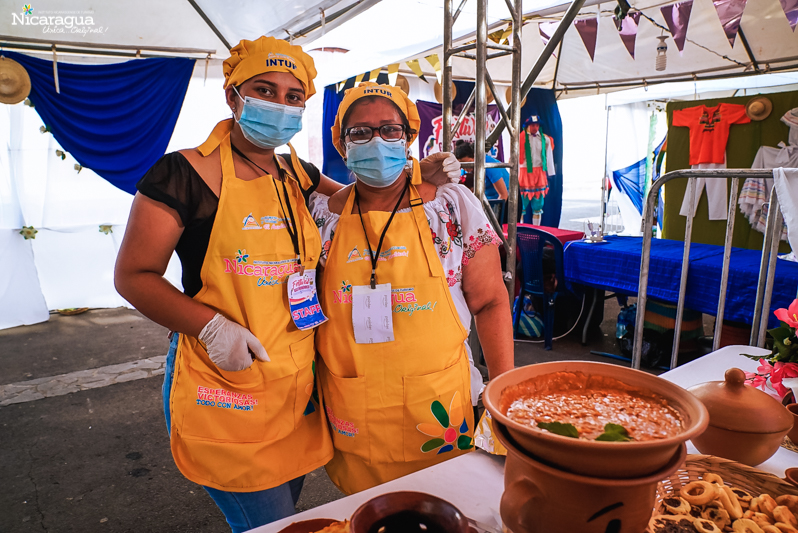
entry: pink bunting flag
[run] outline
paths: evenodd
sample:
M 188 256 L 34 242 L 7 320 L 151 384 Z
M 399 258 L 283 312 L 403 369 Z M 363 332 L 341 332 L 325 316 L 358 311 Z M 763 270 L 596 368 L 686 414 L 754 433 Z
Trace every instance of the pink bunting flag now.
M 539 25 L 539 29 L 540 35 L 545 47 L 548 44 L 557 28 L 560 22 L 540 22 Z
M 598 26 L 598 17 L 590 19 L 583 19 L 575 21 L 574 24 L 593 62 L 596 47 Z M 794 1 L 798 2 L 798 0 L 790 0 Z
M 780 0 L 781 5 L 793 31 L 795 30 L 796 25 L 798 22 L 798 0 Z
M 625 46 L 634 60 L 635 54 L 635 44 L 640 16 L 640 12 L 636 12 L 632 13 L 628 13 L 624 19 L 619 19 L 616 17 L 612 17 L 618 30 L 621 38 Z
M 692 8 L 693 0 L 686 1 L 661 7 L 661 12 L 666 23 L 671 33 L 675 43 L 680 53 L 683 51 L 687 29 Z M 786 1 L 793 1 L 798 2 L 798 0 L 783 0 Z
M 712 0 L 715 7 L 721 23 L 731 46 L 733 47 L 747 0 Z

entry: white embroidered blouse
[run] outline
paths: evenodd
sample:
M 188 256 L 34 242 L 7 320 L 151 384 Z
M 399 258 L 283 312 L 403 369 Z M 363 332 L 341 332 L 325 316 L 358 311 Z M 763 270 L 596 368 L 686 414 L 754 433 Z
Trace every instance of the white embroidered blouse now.
M 478 200 L 465 186 L 457 184 L 448 184 L 438 187 L 436 197 L 423 205 L 436 247 L 437 252 L 442 264 L 454 303 L 461 321 L 465 329 L 470 332 L 471 314 L 467 306 L 462 288 L 462 270 L 481 247 L 493 245 L 499 246 L 502 242 L 491 226 Z M 313 193 L 309 200 L 310 211 L 320 230 L 322 239 L 322 253 L 319 261 L 321 266 L 325 265 L 328 251 L 339 220 L 339 215 L 331 212 L 328 206 L 329 197 L 318 193 Z M 475 405 L 479 396 L 484 387 L 481 374 L 474 366 L 473 359 L 469 348 L 469 358 L 471 362 L 471 379 L 472 401 Z M 409 207 L 398 212 L 410 212 Z

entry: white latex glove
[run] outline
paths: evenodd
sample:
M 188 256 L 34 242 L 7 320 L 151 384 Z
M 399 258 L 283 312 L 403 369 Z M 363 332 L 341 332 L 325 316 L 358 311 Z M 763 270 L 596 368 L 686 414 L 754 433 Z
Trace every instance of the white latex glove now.
M 200 333 L 199 338 L 205 345 L 211 361 L 222 370 L 234 372 L 243 370 L 249 367 L 253 362 L 250 352 L 261 361 L 270 361 L 265 349 L 260 342 L 249 330 L 217 313 L 204 327 Z
M 423 180 L 434 185 L 439 186 L 448 182 L 455 183 L 460 183 L 461 173 L 461 165 L 452 152 L 438 152 L 425 158 L 420 161 L 420 168 Z

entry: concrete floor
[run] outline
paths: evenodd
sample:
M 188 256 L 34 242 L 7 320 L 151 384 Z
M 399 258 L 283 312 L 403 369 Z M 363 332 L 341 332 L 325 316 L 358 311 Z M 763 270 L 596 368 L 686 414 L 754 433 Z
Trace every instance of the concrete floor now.
M 161 391 L 162 375 L 44 399 L 0 407 L 0 511 L 0 532 L 134 532 L 230 531 L 221 513 L 202 488 L 186 480 L 178 471 L 172 459 L 162 411 Z M 52 314 L 49 322 L 0 331 L 0 385 L 164 355 L 168 348 L 167 331 L 130 309 L 97 309 L 71 318 Z M 604 322 L 601 333 L 595 331 L 590 346 L 582 346 L 577 332 L 555 343 L 552 352 L 543 351 L 542 344 L 516 342 L 516 366 L 569 358 L 615 362 L 589 353 L 590 349 L 618 353 L 614 338 L 614 320 L 618 308 L 614 300 L 606 301 L 605 316 L 613 318 Z M 301 511 L 342 497 L 321 468 L 308 475 L 298 507 Z

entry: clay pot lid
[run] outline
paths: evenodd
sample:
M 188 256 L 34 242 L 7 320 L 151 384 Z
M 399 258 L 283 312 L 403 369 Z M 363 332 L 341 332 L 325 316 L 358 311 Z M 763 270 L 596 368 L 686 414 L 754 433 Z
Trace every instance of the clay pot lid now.
M 709 425 L 718 428 L 748 433 L 774 433 L 787 431 L 792 425 L 792 415 L 776 400 L 764 392 L 753 387 L 745 385 L 745 374 L 741 369 L 731 368 L 725 372 L 725 381 L 716 381 L 699 384 L 687 389 L 702 401 L 708 410 L 710 419 Z

